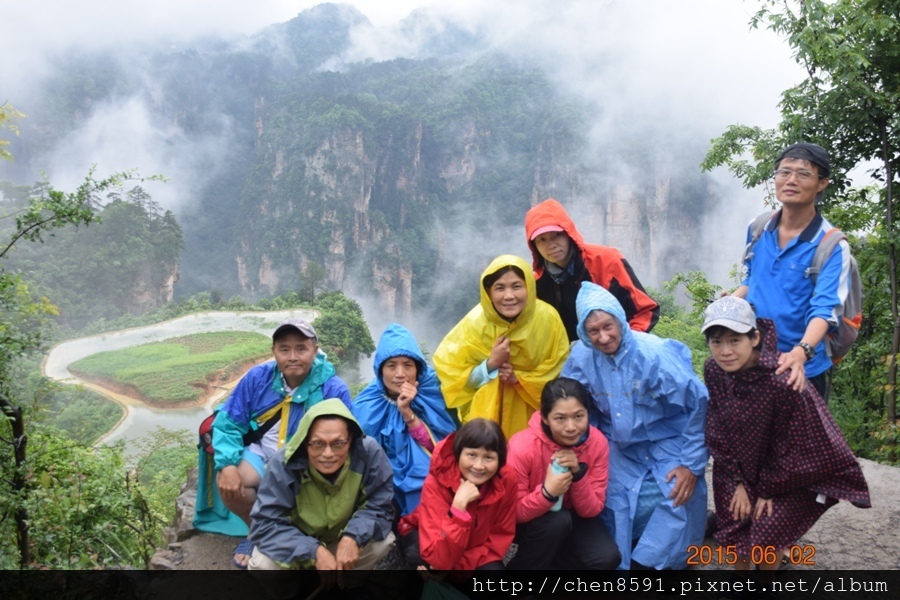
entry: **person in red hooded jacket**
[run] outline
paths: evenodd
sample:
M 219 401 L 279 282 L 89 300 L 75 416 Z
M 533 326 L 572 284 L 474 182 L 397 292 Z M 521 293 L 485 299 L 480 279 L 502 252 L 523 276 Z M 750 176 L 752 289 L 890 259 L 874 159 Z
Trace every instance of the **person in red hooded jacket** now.
M 561 376 L 547 383 L 542 392 L 540 411 L 532 415 L 528 428 L 514 435 L 509 442 L 509 461 L 518 475 L 517 527 L 515 541 L 518 549 L 508 568 L 516 570 L 577 569 L 593 570 L 613 570 L 620 564 L 621 556 L 615 541 L 598 516 L 605 505 L 609 466 L 609 444 L 602 432 L 589 424 L 589 408 L 592 402 L 588 392 L 579 381 Z
M 517 479 L 512 467 L 506 464 L 507 448 L 506 439 L 497 423 L 480 417 L 464 424 L 459 430 L 438 443 L 432 455 L 430 471 L 423 486 L 420 503 L 414 511 L 401 519 L 399 530 L 402 536 L 418 536 L 418 543 L 406 543 L 406 560 L 412 565 L 437 570 L 498 570 L 504 568 L 502 560 L 512 544 L 515 532 L 517 488 Z M 419 549 L 419 556 L 412 555 L 415 548 Z
M 586 243 L 562 205 L 554 199 L 549 198 L 529 209 L 525 218 L 527 242 L 532 253 L 537 297 L 556 308 L 565 326 L 570 343 L 578 340 L 577 329 L 578 319 L 575 309 L 575 301 L 582 282 L 589 281 L 606 288 L 617 299 L 624 309 L 630 328 L 635 331 L 649 332 L 659 319 L 659 304 L 647 294 L 628 262 L 616 248 Z

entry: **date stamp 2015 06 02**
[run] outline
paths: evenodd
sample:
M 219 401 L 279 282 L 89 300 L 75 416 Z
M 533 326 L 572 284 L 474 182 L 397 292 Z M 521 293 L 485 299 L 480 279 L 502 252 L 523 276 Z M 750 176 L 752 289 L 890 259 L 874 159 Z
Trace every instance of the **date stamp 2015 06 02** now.
M 755 565 L 773 565 L 779 560 L 777 547 L 769 545 L 765 546 L 756 545 L 752 546 L 749 556 L 743 556 L 738 554 L 735 546 L 715 546 L 717 547 L 691 545 L 687 547 L 688 555 L 687 565 L 692 566 L 727 565 L 731 566 L 742 562 L 749 562 Z M 810 566 L 815 566 L 815 547 L 811 545 L 793 545 L 786 549 L 781 559 L 782 564 Z

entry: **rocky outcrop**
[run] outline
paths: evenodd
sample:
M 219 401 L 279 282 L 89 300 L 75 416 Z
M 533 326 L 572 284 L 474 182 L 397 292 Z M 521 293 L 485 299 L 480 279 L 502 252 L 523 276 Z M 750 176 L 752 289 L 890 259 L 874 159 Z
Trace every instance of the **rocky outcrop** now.
M 146 314 L 170 302 L 174 296 L 174 285 L 179 279 L 178 263 L 164 265 L 164 272 L 161 277 L 153 275 L 151 267 L 143 268 L 143 274 L 135 280 L 135 284 L 125 303 L 125 309 L 128 314 Z

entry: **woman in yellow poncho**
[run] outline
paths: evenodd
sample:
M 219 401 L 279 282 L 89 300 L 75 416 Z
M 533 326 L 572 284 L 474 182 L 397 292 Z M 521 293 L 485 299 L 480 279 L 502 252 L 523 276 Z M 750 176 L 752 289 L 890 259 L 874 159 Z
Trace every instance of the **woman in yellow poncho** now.
M 434 353 L 433 360 L 447 406 L 457 409 L 462 424 L 479 416 L 498 422 L 507 438 L 526 428 L 531 414 L 540 407 L 540 396 L 545 383 L 558 376 L 569 351 L 567 334 L 556 310 L 550 305 L 536 298 L 535 280 L 530 266 L 524 259 L 511 255 L 502 255 L 493 260 L 481 275 L 480 304 L 476 306 L 447 334 Z

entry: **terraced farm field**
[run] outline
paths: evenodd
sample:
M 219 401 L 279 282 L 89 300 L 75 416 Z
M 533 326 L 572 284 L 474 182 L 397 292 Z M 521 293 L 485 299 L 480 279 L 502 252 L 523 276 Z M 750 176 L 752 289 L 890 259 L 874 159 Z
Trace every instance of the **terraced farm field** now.
M 123 349 L 94 354 L 69 365 L 70 372 L 83 379 L 106 386 L 118 392 L 133 396 L 157 407 L 177 407 L 202 402 L 216 385 L 232 379 L 248 366 L 271 356 L 271 339 L 258 333 L 229 331 L 195 334 Z

